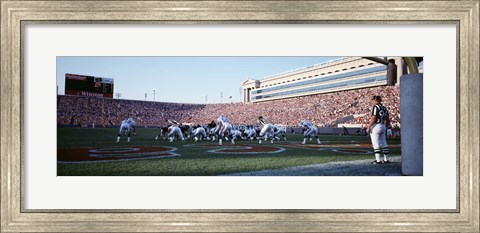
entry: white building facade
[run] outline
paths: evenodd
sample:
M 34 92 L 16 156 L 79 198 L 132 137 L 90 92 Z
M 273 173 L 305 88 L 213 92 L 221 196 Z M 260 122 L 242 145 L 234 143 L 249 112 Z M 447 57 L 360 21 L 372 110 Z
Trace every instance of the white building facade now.
M 259 80 L 249 79 L 242 84 L 243 98 L 243 103 L 254 103 L 296 97 L 324 93 L 362 88 L 387 85 L 387 66 L 361 57 L 347 57 L 328 62 L 283 73 L 263 78 Z M 406 71 L 405 66 L 401 57 L 390 57 L 387 59 L 394 59 L 397 66 L 397 86 L 399 83 L 399 77 Z

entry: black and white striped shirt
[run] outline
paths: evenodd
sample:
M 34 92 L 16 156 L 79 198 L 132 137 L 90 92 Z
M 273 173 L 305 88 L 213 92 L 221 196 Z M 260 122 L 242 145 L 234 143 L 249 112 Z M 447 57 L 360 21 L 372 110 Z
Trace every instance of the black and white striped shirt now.
M 270 124 L 270 122 L 264 118 L 260 119 L 259 118 L 259 122 L 263 125 Z
M 371 116 L 376 116 L 376 122 L 374 122 L 378 124 L 381 123 L 385 123 L 385 122 L 389 117 L 389 113 L 386 107 L 380 103 L 376 105 L 372 108 Z

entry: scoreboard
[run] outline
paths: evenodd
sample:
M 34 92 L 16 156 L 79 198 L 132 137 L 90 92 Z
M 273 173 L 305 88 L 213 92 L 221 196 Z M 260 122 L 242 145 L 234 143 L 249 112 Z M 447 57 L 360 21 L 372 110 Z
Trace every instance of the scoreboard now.
M 70 95 L 93 96 L 100 97 L 113 98 L 114 79 L 110 78 L 107 78 L 91 76 L 83 75 L 72 74 L 66 73 L 65 76 L 65 95 Z

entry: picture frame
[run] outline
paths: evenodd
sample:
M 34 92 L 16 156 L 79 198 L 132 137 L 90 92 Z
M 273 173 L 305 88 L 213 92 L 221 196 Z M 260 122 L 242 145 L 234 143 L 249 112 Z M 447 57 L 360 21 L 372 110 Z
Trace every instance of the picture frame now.
M 480 232 L 479 191 L 479 91 L 479 1 L 291 1 L 71 1 L 1 1 L 1 120 L 1 232 L 213 232 L 392 232 L 396 231 L 415 232 Z M 236 210 L 171 210 L 163 211 L 141 210 L 92 210 L 86 211 L 70 210 L 54 210 L 30 211 L 23 208 L 22 177 L 25 171 L 22 160 L 24 151 L 22 143 L 23 124 L 22 43 L 22 23 L 31 22 L 60 21 L 66 24 L 74 24 L 90 22 L 117 23 L 146 23 L 160 21 L 171 23 L 265 23 L 340 23 L 363 24 L 373 23 L 392 24 L 420 21 L 434 23 L 449 21 L 457 23 L 458 33 L 458 59 L 459 98 L 457 111 L 460 118 L 457 123 L 459 133 L 457 147 L 461 148 L 458 157 L 458 208 L 454 211 L 427 210 L 422 212 L 393 210 L 383 211 L 374 210 L 342 211 L 331 210 L 319 212 L 314 211 Z

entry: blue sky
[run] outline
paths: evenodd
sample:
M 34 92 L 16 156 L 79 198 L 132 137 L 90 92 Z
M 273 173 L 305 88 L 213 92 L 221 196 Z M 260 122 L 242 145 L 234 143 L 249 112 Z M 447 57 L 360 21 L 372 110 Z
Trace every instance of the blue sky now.
M 204 103 L 207 95 L 207 103 L 213 103 L 240 102 L 240 88 L 242 83 L 249 78 L 258 79 L 304 67 L 322 63 L 340 57 L 57 57 L 57 83 L 59 95 L 64 95 L 65 73 L 89 75 L 114 79 L 114 93 L 121 93 L 121 99 L 144 100 L 147 92 L 147 101 L 153 101 L 153 93 L 152 89 L 156 89 L 155 101 L 187 103 Z

